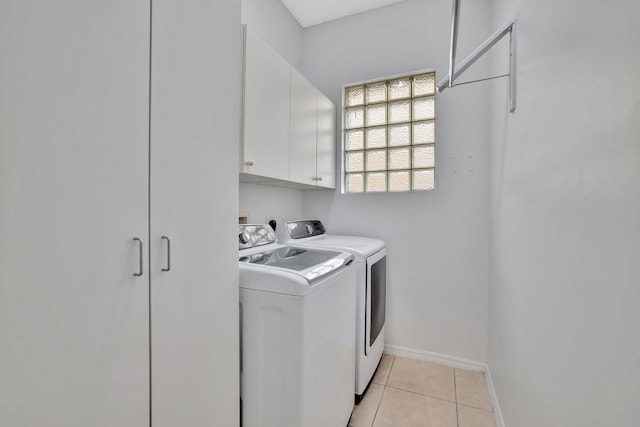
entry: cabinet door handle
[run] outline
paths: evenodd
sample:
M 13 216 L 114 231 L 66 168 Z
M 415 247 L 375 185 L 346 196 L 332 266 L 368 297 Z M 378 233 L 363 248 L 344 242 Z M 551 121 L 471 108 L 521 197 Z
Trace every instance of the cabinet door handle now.
M 322 176 L 316 176 L 312 178 L 314 179 L 313 180 L 317 181 L 321 181 L 323 180 Z
M 133 240 L 139 243 L 139 270 L 138 272 L 133 274 L 134 276 L 138 277 L 143 275 L 143 243 L 141 239 L 137 237 L 134 237 Z
M 253 166 L 254 164 L 255 163 L 251 160 L 247 160 L 246 162 L 245 160 L 245 165 L 248 166 Z
M 167 236 L 163 236 L 160 238 L 167 241 L 167 267 L 162 269 L 163 272 L 167 272 L 170 271 L 171 267 L 171 244 L 170 240 Z

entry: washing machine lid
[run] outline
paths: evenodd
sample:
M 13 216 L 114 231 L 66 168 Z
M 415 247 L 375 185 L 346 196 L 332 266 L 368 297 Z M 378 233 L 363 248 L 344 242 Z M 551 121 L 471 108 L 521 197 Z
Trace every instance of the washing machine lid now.
M 326 234 L 325 228 L 319 220 L 303 220 L 301 221 L 293 221 L 285 223 L 283 230 L 278 233 L 280 242 L 282 243 L 327 249 L 347 251 L 360 258 L 366 258 L 384 249 L 386 245 L 384 241 L 373 238 L 358 236 Z
M 243 256 L 240 257 L 239 261 L 254 264 L 284 268 L 296 271 L 301 271 L 318 266 L 333 266 L 342 263 L 336 262 L 329 262 L 334 258 L 338 257 L 341 253 L 332 251 L 325 251 L 289 246 L 281 246 L 274 249 Z
M 353 256 L 346 252 L 330 251 L 299 247 L 276 245 L 268 245 L 265 250 L 241 250 L 239 258 L 240 266 L 246 265 L 256 268 L 262 268 L 263 274 L 279 275 L 286 274 L 299 276 L 308 284 L 315 282 L 343 267 L 353 260 Z
M 287 246 L 276 245 L 266 250 L 241 250 L 239 261 L 239 284 L 240 288 L 297 296 L 303 296 L 311 294 L 336 280 L 348 271 L 350 265 L 353 261 L 353 255 L 346 252 L 323 251 L 305 248 L 298 248 Z

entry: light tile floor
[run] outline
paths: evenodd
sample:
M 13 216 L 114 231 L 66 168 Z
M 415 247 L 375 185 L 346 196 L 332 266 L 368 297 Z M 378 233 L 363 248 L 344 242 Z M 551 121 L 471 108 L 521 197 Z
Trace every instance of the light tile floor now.
M 496 427 L 493 409 L 485 378 L 483 373 L 454 368 L 385 354 L 363 399 L 354 409 L 349 425 L 351 427 Z

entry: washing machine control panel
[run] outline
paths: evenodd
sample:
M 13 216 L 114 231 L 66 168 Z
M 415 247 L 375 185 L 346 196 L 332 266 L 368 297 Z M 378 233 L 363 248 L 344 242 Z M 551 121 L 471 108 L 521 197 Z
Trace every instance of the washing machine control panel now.
M 269 244 L 277 241 L 275 233 L 269 225 L 265 224 L 248 224 L 246 225 L 240 225 L 238 231 L 239 245 L 239 249 L 246 249 Z

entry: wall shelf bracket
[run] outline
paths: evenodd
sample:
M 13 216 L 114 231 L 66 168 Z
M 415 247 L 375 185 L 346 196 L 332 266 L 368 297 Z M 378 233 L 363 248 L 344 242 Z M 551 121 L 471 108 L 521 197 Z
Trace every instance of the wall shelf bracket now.
M 510 112 L 514 112 L 516 108 L 516 40 L 515 35 L 516 21 L 514 20 L 504 25 L 495 32 L 488 38 L 470 54 L 456 67 L 455 60 L 456 53 L 459 15 L 459 4 L 460 0 L 453 0 L 453 4 L 451 28 L 451 37 L 449 63 L 449 75 L 437 85 L 437 92 L 441 93 L 448 88 L 456 86 L 454 83 L 456 79 L 504 37 L 509 34 L 509 52 L 510 58 L 508 75 L 509 81 Z M 476 80 L 479 81 L 489 80 L 494 78 Z

